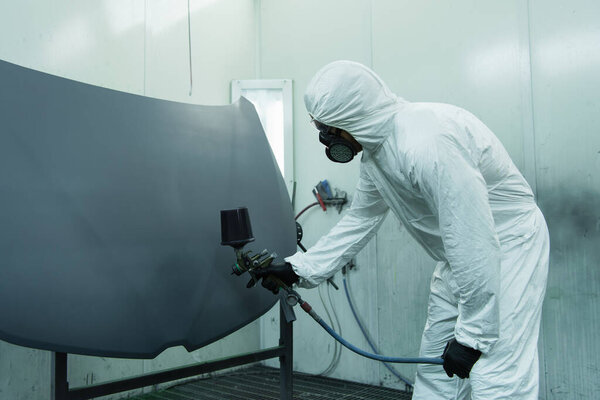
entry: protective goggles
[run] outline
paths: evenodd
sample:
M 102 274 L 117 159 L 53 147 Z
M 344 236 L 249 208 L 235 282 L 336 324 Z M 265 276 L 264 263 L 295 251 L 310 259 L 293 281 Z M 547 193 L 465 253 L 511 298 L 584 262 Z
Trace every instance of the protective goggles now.
M 326 147 L 325 151 L 326 155 L 331 161 L 341 163 L 346 163 L 352 160 L 357 153 L 351 143 L 346 139 L 340 136 L 339 130 L 337 129 L 321 123 L 313 118 L 312 121 L 319 132 L 319 141 Z

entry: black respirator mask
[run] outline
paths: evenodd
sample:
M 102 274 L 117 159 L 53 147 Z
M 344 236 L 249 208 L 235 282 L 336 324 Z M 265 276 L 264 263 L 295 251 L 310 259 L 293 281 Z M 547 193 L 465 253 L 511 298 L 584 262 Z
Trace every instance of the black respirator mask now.
M 349 140 L 342 138 L 337 131 L 328 126 L 313 119 L 315 126 L 319 131 L 319 141 L 326 146 L 325 152 L 327 157 L 333 162 L 346 163 L 352 160 L 357 153 Z

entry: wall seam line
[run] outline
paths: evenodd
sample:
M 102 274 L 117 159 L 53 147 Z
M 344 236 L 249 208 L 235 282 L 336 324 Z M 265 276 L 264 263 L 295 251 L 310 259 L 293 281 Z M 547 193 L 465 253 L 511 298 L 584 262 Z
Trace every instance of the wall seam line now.
M 255 6 L 255 55 L 254 53 L 255 61 L 255 79 L 262 79 L 262 53 L 261 49 L 262 41 L 262 29 L 261 6 L 262 8 L 261 0 L 255 0 L 254 4 Z
M 533 75 L 532 41 L 531 28 L 531 0 L 526 0 L 527 8 L 527 25 L 528 47 L 529 69 L 529 92 L 531 116 L 531 124 L 532 156 L 532 171 L 534 182 L 534 192 L 535 198 L 539 201 L 538 181 L 537 170 L 536 138 L 536 130 L 535 115 Z
M 534 189 L 533 190 L 536 201 L 539 205 L 540 196 L 539 198 L 537 162 L 536 130 L 535 113 L 534 86 L 533 59 L 532 52 L 532 29 L 531 25 L 532 7 L 531 0 L 526 0 L 527 42 L 529 77 L 529 89 L 531 120 L 531 127 L 532 169 Z M 544 394 L 542 398 L 547 399 L 548 397 L 547 360 L 544 341 L 544 319 L 542 315 L 540 322 L 540 329 L 538 342 L 538 349 L 540 349 L 543 360 L 543 364 L 540 369 L 544 376 L 543 382 L 544 386 L 538 390 Z M 539 361 L 539 353 L 538 355 L 538 363 Z M 540 341 L 542 346 L 539 346 Z
M 146 85 L 147 73 L 146 69 L 147 59 L 147 25 L 148 27 L 147 20 L 147 0 L 144 0 L 144 30 L 143 53 L 143 94 L 145 97 L 146 93 Z
M 372 69 L 374 69 L 374 61 L 373 52 L 374 54 L 373 45 L 373 26 L 374 28 L 373 19 L 373 0 L 369 0 L 369 21 L 370 25 L 369 29 L 370 35 L 369 41 L 371 42 L 369 43 L 370 49 L 370 59 L 369 61 L 371 70 Z

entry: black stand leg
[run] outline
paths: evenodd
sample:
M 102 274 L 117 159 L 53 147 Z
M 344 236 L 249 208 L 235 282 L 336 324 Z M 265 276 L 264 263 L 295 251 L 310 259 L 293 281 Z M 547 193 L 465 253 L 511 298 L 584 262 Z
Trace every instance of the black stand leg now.
M 52 400 L 68 400 L 68 391 L 67 368 L 67 354 L 59 352 L 52 355 L 53 371 L 52 377 L 53 381 Z
M 280 378 L 281 400 L 292 400 L 293 390 L 293 377 L 292 373 L 293 369 L 293 321 L 296 319 L 292 307 L 285 302 L 283 297 L 280 302 L 280 336 L 279 345 L 285 347 L 284 355 L 280 356 Z

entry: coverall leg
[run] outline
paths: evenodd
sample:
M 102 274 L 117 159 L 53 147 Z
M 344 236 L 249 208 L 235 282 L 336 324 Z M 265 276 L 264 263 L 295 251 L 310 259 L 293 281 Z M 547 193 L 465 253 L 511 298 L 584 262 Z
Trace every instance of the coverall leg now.
M 549 240 L 547 228 L 541 212 L 537 209 L 532 216 L 536 229 L 530 237 L 500 241 L 502 250 L 500 305 L 500 334 L 499 339 L 488 354 L 483 354 L 472 370 L 469 379 L 448 378 L 441 366 L 419 364 L 418 368 L 413 400 L 459 399 L 490 400 L 508 399 L 537 400 L 539 391 L 538 343 L 542 306 L 546 285 L 549 257 Z M 458 313 L 458 288 L 452 277 L 451 269 L 447 263 L 438 263 L 432 278 L 427 320 L 422 338 L 420 355 L 426 357 L 440 357 L 446 344 L 453 336 L 454 326 Z
M 439 262 L 434 270 L 431 281 L 427 320 L 422 337 L 420 352 L 420 357 L 440 357 L 446 345 L 454 336 L 454 329 L 458 315 L 458 305 L 457 301 L 458 289 L 452 277 L 452 273 L 449 266 L 446 262 Z M 438 400 L 470 399 L 470 385 L 468 380 L 462 380 L 456 377 L 448 378 L 441 365 L 418 364 L 413 396 L 413 400 Z

